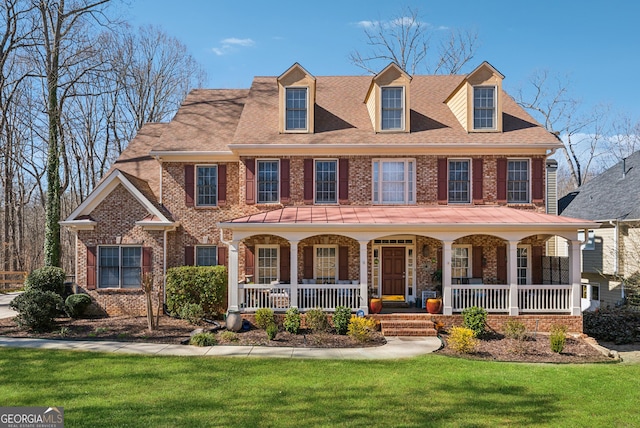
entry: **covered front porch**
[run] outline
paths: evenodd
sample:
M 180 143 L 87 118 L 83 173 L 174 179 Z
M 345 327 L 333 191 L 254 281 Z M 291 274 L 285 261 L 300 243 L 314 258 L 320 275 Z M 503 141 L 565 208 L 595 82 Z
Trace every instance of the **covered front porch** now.
M 389 297 L 409 303 L 422 298 L 422 292 L 434 289 L 441 283 L 444 316 L 458 313 L 470 306 L 481 306 L 491 313 L 513 315 L 536 313 L 579 315 L 581 311 L 580 251 L 579 230 L 596 227 L 593 223 L 504 207 L 289 207 L 220 223 L 229 251 L 228 305 L 230 310 L 249 312 L 266 307 L 280 312 L 294 306 L 303 311 L 318 308 L 331 312 L 339 305 L 368 313 L 368 301 L 373 296 Z M 556 279 L 544 275 L 545 242 L 552 236 L 561 236 L 569 242 L 568 270 Z

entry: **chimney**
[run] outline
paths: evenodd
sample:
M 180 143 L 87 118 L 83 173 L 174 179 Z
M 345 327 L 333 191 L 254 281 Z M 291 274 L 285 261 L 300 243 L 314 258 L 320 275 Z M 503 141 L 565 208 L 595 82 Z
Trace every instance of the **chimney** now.
M 622 173 L 622 177 L 623 179 L 626 178 L 627 171 L 626 168 L 626 158 L 623 158 L 622 161 L 622 169 L 623 169 Z

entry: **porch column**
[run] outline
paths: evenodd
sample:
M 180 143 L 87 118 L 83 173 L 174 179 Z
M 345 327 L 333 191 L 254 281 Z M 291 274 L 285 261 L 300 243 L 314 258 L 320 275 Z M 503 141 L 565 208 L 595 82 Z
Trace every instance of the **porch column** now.
M 571 284 L 571 300 L 570 305 L 571 311 L 571 315 L 579 315 L 582 313 L 581 308 L 582 285 L 581 282 L 581 242 L 577 240 L 569 241 L 570 247 L 569 246 L 570 256 L 569 283 Z
M 518 315 L 519 313 L 517 266 L 517 248 L 519 241 L 508 241 L 507 264 L 507 282 L 510 288 L 509 299 L 509 315 Z
M 239 301 L 238 278 L 238 251 L 239 241 L 234 240 L 228 243 L 228 267 L 229 265 L 228 274 L 228 310 L 239 311 Z
M 451 264 L 452 250 L 452 245 L 453 241 L 443 241 L 442 264 L 442 279 L 443 301 L 443 315 L 452 315 L 453 311 L 452 292 Z
M 370 241 L 359 241 L 360 247 L 359 257 L 360 263 L 360 272 L 359 276 L 360 284 L 360 305 L 359 309 L 365 311 L 363 312 L 368 315 L 368 257 L 367 246 Z
M 298 247 L 299 241 L 289 241 L 290 245 L 290 306 L 298 308 L 298 262 L 297 264 L 298 256 Z

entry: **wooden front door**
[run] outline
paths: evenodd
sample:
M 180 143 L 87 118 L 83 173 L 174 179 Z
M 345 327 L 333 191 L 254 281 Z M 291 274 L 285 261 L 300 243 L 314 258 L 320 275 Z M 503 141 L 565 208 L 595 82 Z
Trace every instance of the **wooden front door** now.
M 382 247 L 382 295 L 400 295 L 404 296 L 405 292 L 405 247 Z

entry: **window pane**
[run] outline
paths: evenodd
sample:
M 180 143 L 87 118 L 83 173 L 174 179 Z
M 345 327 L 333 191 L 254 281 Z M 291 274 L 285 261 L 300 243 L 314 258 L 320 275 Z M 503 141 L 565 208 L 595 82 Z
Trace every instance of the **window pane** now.
M 517 279 L 519 285 L 527 285 L 528 261 L 528 254 L 527 247 L 517 247 Z
M 335 283 L 336 277 L 336 247 L 316 247 L 315 260 L 315 279 L 319 280 L 323 283 L 331 284 Z
M 217 203 L 217 166 L 211 166 L 205 167 L 203 166 L 197 166 L 197 205 L 202 206 L 215 206 Z
M 474 129 L 494 129 L 495 105 L 494 101 L 495 87 L 476 87 L 474 90 Z
M 402 129 L 402 125 L 403 105 L 402 104 L 403 88 L 382 88 L 381 94 L 382 100 L 382 121 L 381 125 L 383 130 L 392 129 Z
M 457 160 L 455 161 L 449 161 L 448 201 L 451 203 L 470 203 L 470 194 L 469 190 L 470 186 L 469 161 L 467 160 Z
M 121 247 L 122 257 L 122 288 L 135 288 L 140 287 L 141 283 L 141 247 Z
M 527 160 L 510 160 L 508 164 L 507 189 L 508 193 L 508 202 L 513 203 L 529 203 L 529 170 L 528 166 L 529 164 Z
M 401 204 L 414 203 L 415 199 L 415 186 L 413 181 L 414 160 L 401 160 L 399 161 L 375 161 L 373 164 L 373 202 L 378 203 Z
M 286 88 L 286 130 L 305 130 L 307 127 L 306 123 L 307 117 L 307 92 L 306 88 Z
M 316 203 L 337 203 L 337 195 L 336 191 L 337 185 L 337 161 L 316 161 L 315 164 L 316 186 Z
M 119 287 L 119 247 L 100 247 L 99 252 L 99 287 Z
M 196 266 L 213 266 L 217 265 L 217 246 L 196 246 Z
M 269 284 L 274 281 L 278 281 L 278 249 L 269 247 L 260 247 L 258 250 L 258 284 Z
M 465 247 L 452 247 L 452 278 L 469 278 L 469 248 Z
M 258 203 L 278 203 L 278 189 L 279 185 L 278 178 L 278 161 L 258 161 Z

